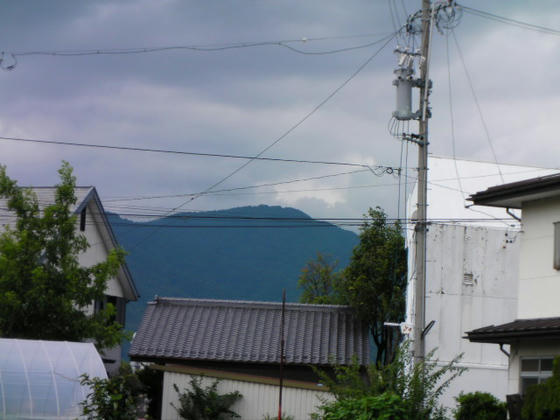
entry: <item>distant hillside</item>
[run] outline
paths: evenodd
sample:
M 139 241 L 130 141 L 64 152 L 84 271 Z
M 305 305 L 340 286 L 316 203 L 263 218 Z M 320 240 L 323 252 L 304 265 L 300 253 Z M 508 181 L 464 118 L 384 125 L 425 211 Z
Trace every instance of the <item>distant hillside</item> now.
M 127 321 L 127 330 L 137 330 L 147 301 L 152 300 L 155 295 L 163 296 L 280 301 L 282 288 L 286 288 L 288 301 L 297 301 L 300 293 L 297 287 L 297 280 L 302 268 L 308 260 L 315 258 L 318 252 L 331 255 L 337 259 L 341 268 L 347 265 L 353 248 L 358 242 L 358 235 L 323 222 L 313 221 L 304 213 L 296 209 L 262 205 L 209 212 L 185 213 L 148 222 L 133 222 L 114 215 L 108 216 L 120 245 L 129 252 L 127 261 L 141 296 L 140 301 L 128 304 Z M 289 219 L 302 218 L 304 222 Z M 272 222 L 264 218 L 276 218 Z

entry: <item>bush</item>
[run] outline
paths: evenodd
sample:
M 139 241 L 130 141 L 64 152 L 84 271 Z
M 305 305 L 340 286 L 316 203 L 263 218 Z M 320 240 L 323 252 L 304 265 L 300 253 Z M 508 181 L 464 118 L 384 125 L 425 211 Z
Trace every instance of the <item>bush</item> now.
M 136 419 L 137 398 L 142 390 L 142 386 L 127 364 L 120 367 L 119 375 L 108 379 L 91 378 L 86 374 L 82 375 L 81 384 L 89 386 L 91 391 L 86 400 L 81 403 L 82 407 L 82 414 L 88 419 L 121 420 L 132 420 Z
M 229 408 L 243 396 L 237 391 L 221 395 L 217 392 L 217 388 L 219 381 L 215 380 L 212 384 L 206 387 L 202 387 L 202 377 L 193 377 L 190 381 L 191 390 L 185 389 L 184 392 L 180 392 L 176 384 L 173 385 L 175 390 L 179 395 L 180 408 L 173 406 L 182 418 L 190 420 L 216 420 L 228 418 L 239 418 L 240 416 Z
M 465 394 L 461 393 L 456 399 L 459 405 L 454 414 L 456 420 L 469 420 L 473 419 L 482 420 L 506 420 L 507 415 L 506 404 L 500 401 L 491 394 L 483 392 L 474 392 Z
M 363 396 L 359 398 L 342 399 L 322 406 L 321 409 L 322 413 L 317 417 L 323 420 L 400 420 L 405 419 L 406 408 L 403 400 L 395 394 L 387 392 L 379 395 L 373 395 Z
M 438 366 L 437 360 L 433 360 L 434 350 L 425 356 L 425 362 L 413 365 L 408 343 L 404 343 L 397 352 L 394 362 L 378 369 L 373 363 L 367 370 L 361 369 L 355 358 L 350 366 L 334 365 L 335 379 L 331 378 L 325 371 L 315 370 L 323 382 L 334 395 L 337 401 L 346 400 L 359 400 L 363 397 L 376 396 L 387 393 L 396 395 L 403 401 L 406 420 L 412 420 L 445 419 L 446 410 L 439 403 L 439 398 L 453 379 L 463 373 L 465 369 L 455 366 L 460 356 L 443 366 Z
M 528 388 L 523 402 L 522 417 L 525 420 L 555 420 L 560 419 L 560 357 L 555 357 L 553 365 L 553 376 L 541 384 L 533 385 Z

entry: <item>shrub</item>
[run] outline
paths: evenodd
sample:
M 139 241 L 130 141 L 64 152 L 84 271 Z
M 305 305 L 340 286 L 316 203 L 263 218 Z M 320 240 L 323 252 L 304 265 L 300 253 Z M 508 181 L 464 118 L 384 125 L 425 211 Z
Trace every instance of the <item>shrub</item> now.
M 461 393 L 456 399 L 459 405 L 454 414 L 456 420 L 469 420 L 473 419 L 482 420 L 506 420 L 507 415 L 506 404 L 500 401 L 491 394 L 483 392 L 474 392 L 465 394 Z
M 555 420 L 560 419 L 560 357 L 555 357 L 553 364 L 553 376 L 541 384 L 533 385 L 528 388 L 523 402 L 522 417 L 525 420 Z
M 323 382 L 334 395 L 337 401 L 349 399 L 353 400 L 368 396 L 376 396 L 386 393 L 397 395 L 404 402 L 406 420 L 445 419 L 446 410 L 439 403 L 439 398 L 453 379 L 463 373 L 465 369 L 456 366 L 460 355 L 444 366 L 440 366 L 433 358 L 434 351 L 427 354 L 423 363 L 413 364 L 408 343 L 404 343 L 398 351 L 393 362 L 378 369 L 374 363 L 367 370 L 361 369 L 356 358 L 350 366 L 334 365 L 334 379 L 323 371 L 315 370 Z
M 136 414 L 137 396 L 141 390 L 141 386 L 136 377 L 127 366 L 121 367 L 120 374 L 109 379 L 91 378 L 86 374 L 82 375 L 81 384 L 89 386 L 91 391 L 86 400 L 81 403 L 82 407 L 82 414 L 88 419 L 121 420 L 133 420 L 137 418 Z
M 173 385 L 175 390 L 179 395 L 180 408 L 173 406 L 182 418 L 190 420 L 216 420 L 230 418 L 239 418 L 240 416 L 229 408 L 243 396 L 237 391 L 221 395 L 218 393 L 217 388 L 219 381 L 215 380 L 212 384 L 206 387 L 202 387 L 202 377 L 193 377 L 190 381 L 191 390 L 185 389 L 183 393 L 179 389 L 176 384 Z
M 406 408 L 403 400 L 395 394 L 390 392 L 386 392 L 378 395 L 369 395 L 356 398 L 341 399 L 322 406 L 321 409 L 322 413 L 316 417 L 322 420 L 400 420 L 405 419 Z

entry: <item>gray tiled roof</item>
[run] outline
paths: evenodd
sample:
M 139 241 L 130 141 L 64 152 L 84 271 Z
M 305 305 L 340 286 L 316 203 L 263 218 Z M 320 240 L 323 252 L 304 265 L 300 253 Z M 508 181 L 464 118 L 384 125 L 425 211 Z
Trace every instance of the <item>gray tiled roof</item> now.
M 42 211 L 48 205 L 54 204 L 55 198 L 56 187 L 23 187 L 33 191 L 37 197 L 39 207 Z M 0 197 L 0 225 L 8 225 L 14 223 L 16 219 L 15 214 L 9 210 L 8 211 L 7 199 Z M 88 186 L 86 187 L 75 187 L 75 193 L 77 200 L 76 204 L 72 210 L 76 213 L 80 211 L 82 206 L 85 202 L 86 198 L 91 194 L 95 187 Z
M 542 338 L 556 338 L 560 337 L 560 317 L 553 317 L 551 318 L 519 319 L 505 324 L 497 325 L 492 325 L 484 327 L 467 332 L 468 339 L 473 342 L 506 343 L 525 338 L 531 338 L 535 339 Z
M 149 302 L 141 323 L 130 348 L 129 355 L 136 360 L 156 360 L 161 359 L 222 361 L 263 363 L 277 363 L 279 359 L 279 344 L 281 313 L 281 303 L 167 298 L 158 298 L 154 302 Z M 331 363 L 348 364 L 355 353 L 360 364 L 369 363 L 369 340 L 366 325 L 356 320 L 350 307 L 330 305 L 314 305 L 287 303 L 285 317 L 285 359 L 287 364 L 306 364 L 325 365 Z

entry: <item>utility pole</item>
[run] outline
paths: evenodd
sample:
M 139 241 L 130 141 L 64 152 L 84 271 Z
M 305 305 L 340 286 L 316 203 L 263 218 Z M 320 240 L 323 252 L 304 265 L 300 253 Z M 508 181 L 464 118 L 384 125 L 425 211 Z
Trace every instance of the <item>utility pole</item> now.
M 420 78 L 419 82 L 420 88 L 419 101 L 420 109 L 418 148 L 418 174 L 417 221 L 415 227 L 415 237 L 416 247 L 415 263 L 416 267 L 415 298 L 414 342 L 413 348 L 415 364 L 424 361 L 425 351 L 425 346 L 423 334 L 425 325 L 425 302 L 426 280 L 426 244 L 427 222 L 427 188 L 428 154 L 428 120 L 430 116 L 430 110 L 428 104 L 428 99 L 430 90 L 429 71 L 429 60 L 432 24 L 433 20 L 431 4 L 431 0 L 422 0 L 422 41 L 420 63 Z

